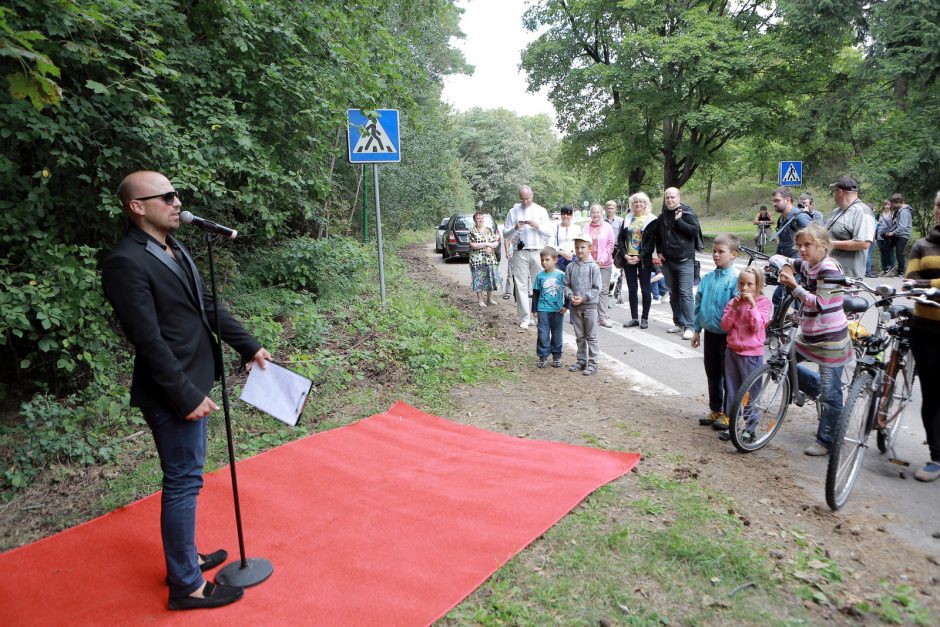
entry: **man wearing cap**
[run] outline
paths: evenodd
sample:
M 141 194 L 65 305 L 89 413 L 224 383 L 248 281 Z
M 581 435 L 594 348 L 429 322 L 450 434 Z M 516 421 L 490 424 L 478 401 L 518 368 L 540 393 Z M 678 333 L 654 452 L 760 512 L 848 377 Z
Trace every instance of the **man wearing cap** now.
M 696 242 L 701 228 L 694 210 L 681 203 L 680 191 L 673 186 L 664 190 L 664 209 L 659 218 L 654 223 L 657 229 L 656 238 L 657 259 L 661 265 L 670 290 L 670 303 L 673 314 L 674 326 L 666 331 L 669 333 L 682 333 L 682 339 L 690 340 L 693 336 L 693 288 Z
M 540 252 L 552 234 L 548 214 L 545 208 L 533 202 L 533 193 L 529 185 L 522 185 L 519 190 L 520 201 L 508 213 L 503 235 L 507 238 L 518 238 L 517 250 L 512 259 L 511 268 L 513 277 L 517 311 L 517 318 L 520 328 L 527 329 L 533 321 L 530 314 L 530 297 L 532 282 L 540 270 Z
M 893 214 L 892 221 L 883 235 L 885 243 L 885 248 L 889 248 L 895 251 L 897 262 L 896 274 L 903 277 L 905 273 L 905 250 L 912 233 L 913 211 L 912 207 L 904 203 L 904 195 L 895 192 L 890 198 Z
M 858 197 L 858 181 L 848 176 L 844 176 L 831 185 L 834 200 L 837 206 L 830 215 L 826 224 L 833 246 L 830 256 L 839 262 L 845 275 L 856 278 L 864 278 L 868 249 L 874 240 L 875 228 L 867 213 L 871 211 Z
M 570 372 L 580 372 L 586 376 L 593 375 L 598 369 L 599 346 L 597 327 L 598 323 L 598 305 L 601 289 L 608 286 L 602 286 L 600 268 L 591 255 L 592 238 L 589 233 L 583 232 L 574 237 L 576 257 L 568 266 L 565 273 L 564 288 L 565 299 L 570 301 L 571 320 L 575 332 L 577 348 L 577 362 L 568 368 Z

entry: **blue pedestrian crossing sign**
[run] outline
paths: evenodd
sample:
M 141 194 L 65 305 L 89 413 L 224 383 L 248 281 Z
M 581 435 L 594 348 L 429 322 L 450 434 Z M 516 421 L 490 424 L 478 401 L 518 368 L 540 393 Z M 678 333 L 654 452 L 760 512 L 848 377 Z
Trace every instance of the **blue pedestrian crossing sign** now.
M 349 162 L 354 163 L 369 163 L 400 162 L 399 110 L 383 109 L 376 110 L 374 120 L 370 119 L 359 109 L 347 109 L 347 119 Z
M 801 186 L 803 181 L 802 172 L 802 161 L 781 161 L 779 165 L 779 185 L 784 186 Z

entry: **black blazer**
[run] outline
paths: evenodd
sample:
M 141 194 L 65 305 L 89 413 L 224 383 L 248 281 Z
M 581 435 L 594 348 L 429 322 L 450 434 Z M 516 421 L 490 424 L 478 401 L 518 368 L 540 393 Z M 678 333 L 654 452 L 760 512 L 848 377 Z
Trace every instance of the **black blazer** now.
M 169 235 L 167 243 L 179 245 L 183 259 L 194 279 L 195 285 L 158 242 L 133 225 L 125 238 L 118 244 L 104 263 L 102 279 L 105 294 L 113 306 L 125 335 L 135 349 L 135 356 L 130 405 L 141 407 L 167 404 L 185 417 L 202 402 L 221 372 L 220 353 L 210 326 L 217 312 L 222 339 L 231 346 L 247 361 L 262 347 L 223 306 L 216 307 L 211 294 L 207 290 L 188 251 Z

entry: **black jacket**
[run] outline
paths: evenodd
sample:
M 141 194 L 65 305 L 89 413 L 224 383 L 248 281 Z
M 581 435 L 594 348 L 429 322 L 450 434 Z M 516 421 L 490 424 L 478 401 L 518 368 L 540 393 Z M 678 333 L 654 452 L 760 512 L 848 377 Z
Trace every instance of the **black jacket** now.
M 642 232 L 639 258 L 644 267 L 650 268 L 652 264 L 652 258 L 656 243 L 659 217 L 649 223 L 646 229 Z M 622 260 L 625 256 L 629 241 L 632 236 L 632 230 L 628 225 L 625 219 L 618 235 L 615 250 L 615 255 L 619 255 Z M 622 262 L 621 267 L 626 264 Z
M 694 257 L 701 227 L 693 209 L 681 203 L 682 218 L 675 220 L 675 212 L 664 209 L 656 221 L 656 246 L 658 253 L 664 256 L 666 260 L 675 261 Z
M 103 265 L 102 280 L 105 294 L 113 306 L 125 335 L 136 350 L 130 402 L 132 406 L 144 407 L 165 404 L 175 409 L 185 417 L 202 402 L 221 372 L 220 353 L 211 330 L 217 310 L 222 338 L 247 361 L 262 347 L 222 306 L 216 307 L 188 251 L 168 235 L 167 242 L 178 245 L 189 271 L 188 275 L 155 240 L 133 225 L 127 235 L 114 249 Z

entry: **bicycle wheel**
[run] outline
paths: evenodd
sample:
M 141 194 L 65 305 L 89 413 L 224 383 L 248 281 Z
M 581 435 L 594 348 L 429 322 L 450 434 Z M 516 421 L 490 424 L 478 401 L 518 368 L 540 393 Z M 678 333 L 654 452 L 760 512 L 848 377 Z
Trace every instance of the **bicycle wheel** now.
M 758 239 L 757 246 L 757 251 L 764 254 L 766 244 L 767 236 L 765 230 L 761 229 Z
M 772 353 L 776 350 L 789 333 L 795 322 L 796 312 L 793 308 L 794 298 L 791 293 L 786 293 L 783 298 L 779 306 L 775 309 L 767 328 L 767 343 Z
M 847 401 L 836 428 L 833 443 L 830 450 L 826 479 L 826 501 L 832 510 L 838 510 L 847 500 L 854 484 L 867 446 L 866 441 L 871 428 L 870 417 L 873 405 L 878 400 L 873 398 L 872 375 L 864 371 L 855 380 L 849 390 Z
M 915 372 L 913 365 L 913 356 L 908 353 L 904 367 L 897 372 L 894 383 L 889 392 L 886 405 L 885 415 L 889 418 L 897 414 L 895 418 L 882 430 L 877 431 L 876 438 L 879 451 L 884 453 L 892 449 L 901 424 L 905 407 L 910 402 Z
M 729 411 L 730 424 L 729 431 L 732 442 L 737 449 L 743 452 L 752 452 L 764 447 L 773 437 L 781 425 L 789 407 L 791 396 L 791 388 L 786 369 L 779 365 L 767 363 L 754 371 L 743 381 Z

